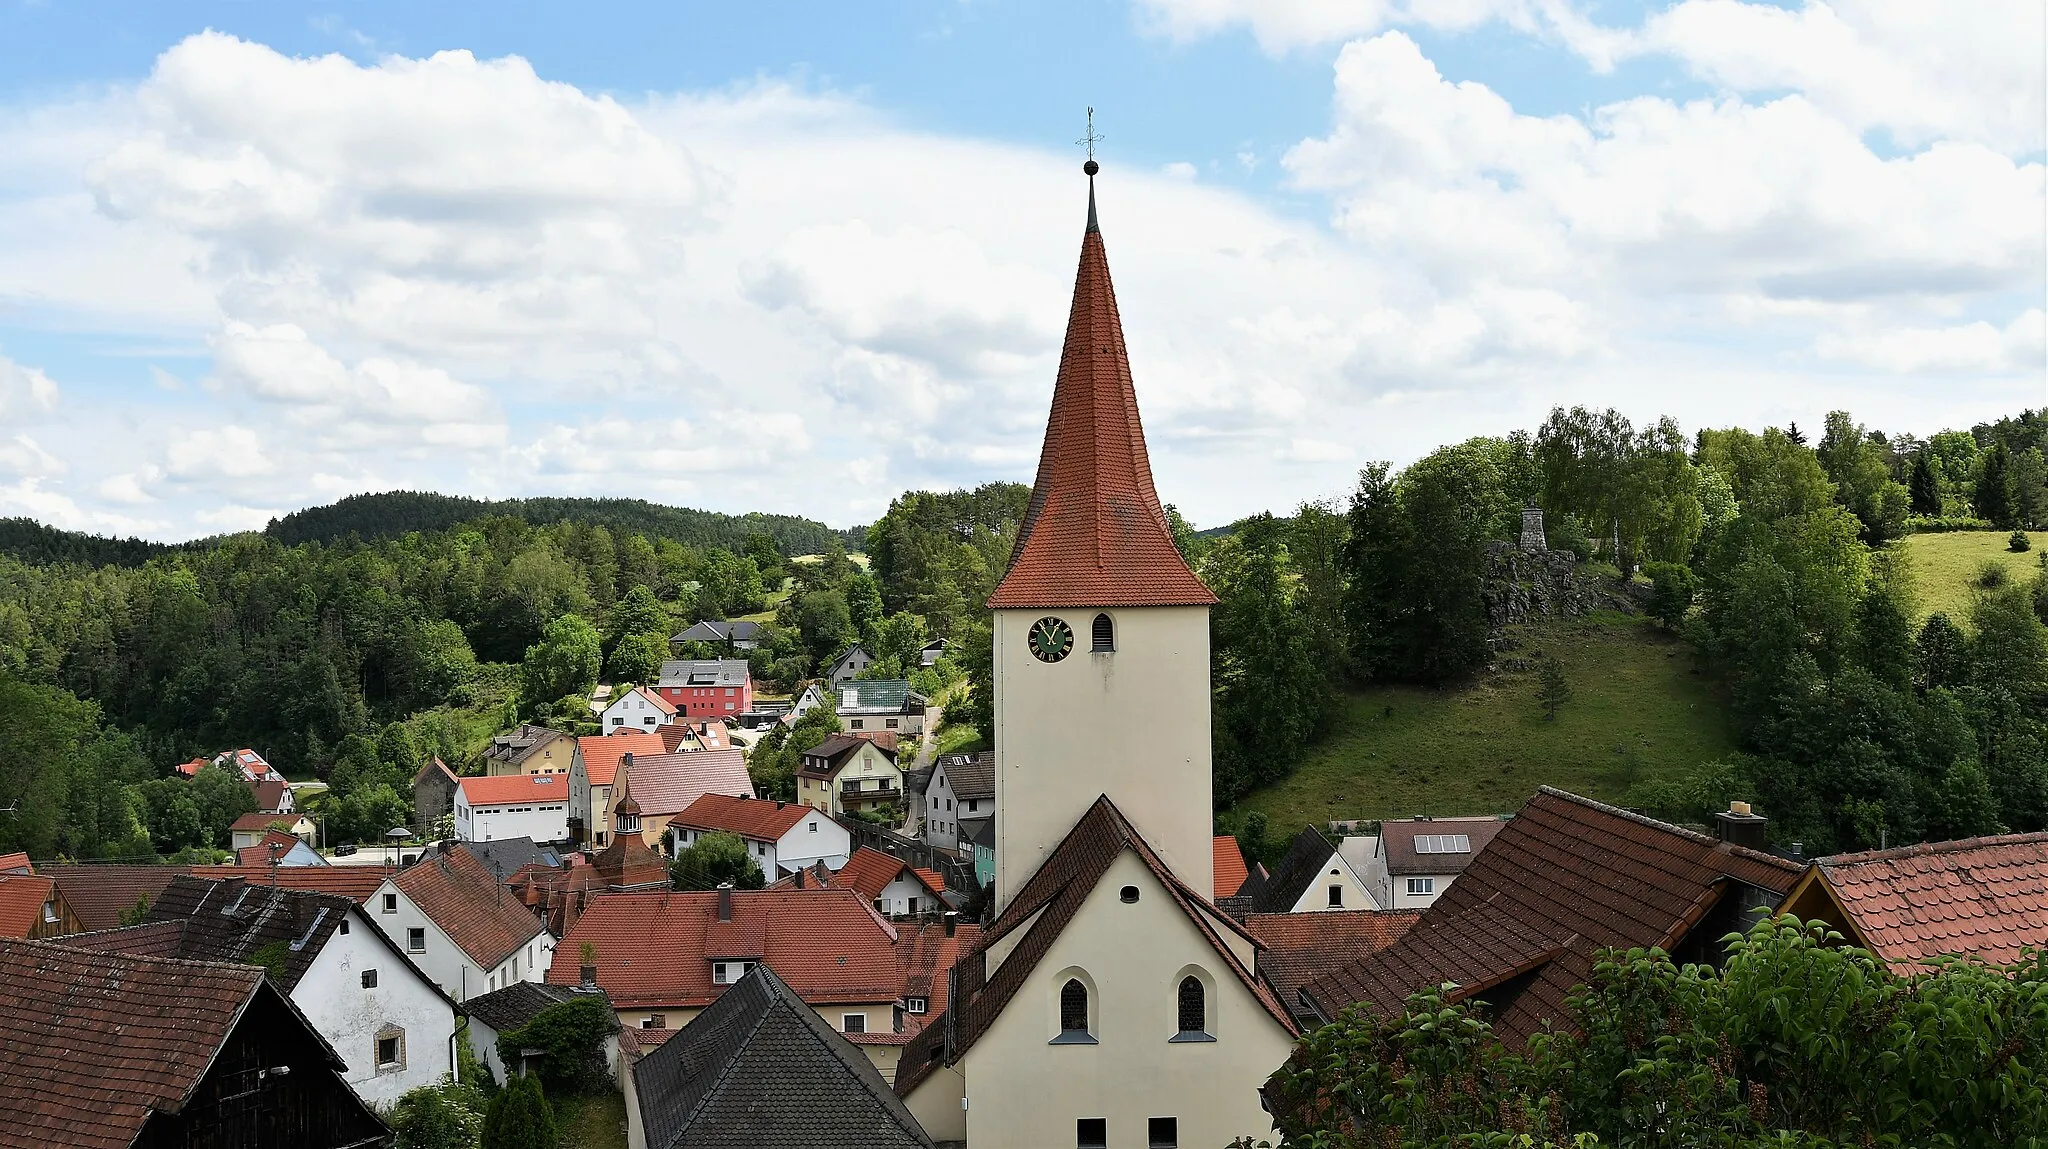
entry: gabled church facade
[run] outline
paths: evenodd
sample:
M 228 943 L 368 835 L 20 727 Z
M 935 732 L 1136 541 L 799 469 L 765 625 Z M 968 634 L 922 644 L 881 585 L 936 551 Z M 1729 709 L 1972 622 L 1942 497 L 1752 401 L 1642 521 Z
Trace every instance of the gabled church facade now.
M 1074 298 L 1034 490 L 1006 576 L 993 594 L 997 860 L 996 915 L 979 946 L 955 964 L 949 1011 L 930 1022 L 904 1052 L 895 1087 L 936 1142 L 966 1142 L 972 1149 L 1212 1146 L 1271 1134 L 1258 1087 L 1284 1062 L 1298 1033 L 1288 1013 L 1254 974 L 1256 942 L 1209 901 L 1213 878 L 1208 609 L 1217 601 L 1180 556 L 1153 482 L 1096 210 L 1091 160 L 1089 205 Z

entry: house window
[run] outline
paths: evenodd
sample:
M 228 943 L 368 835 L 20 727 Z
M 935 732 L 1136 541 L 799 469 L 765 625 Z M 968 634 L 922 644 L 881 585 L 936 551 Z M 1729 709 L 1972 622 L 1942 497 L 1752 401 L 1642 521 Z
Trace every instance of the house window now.
M 814 833 L 818 831 L 818 824 L 815 820 L 808 822 L 808 831 Z
M 863 729 L 863 720 L 857 718 L 852 720 L 850 724 L 852 729 Z
M 362 988 L 370 989 L 378 987 L 378 972 L 375 968 L 362 971 L 360 979 Z
M 1333 885 L 1328 886 L 1327 893 L 1327 906 L 1334 908 L 1343 907 L 1343 885 Z
M 885 727 L 888 729 L 897 729 L 899 725 L 899 721 L 895 719 L 885 720 Z
M 967 800 L 967 812 L 974 813 L 978 812 L 978 800 Z
M 1087 987 L 1077 978 L 1069 978 L 1060 989 L 1060 1034 L 1053 1043 L 1095 1043 L 1089 1029 L 1089 996 Z
M 916 1015 L 925 1014 L 928 1010 L 928 999 L 924 997 L 909 997 L 906 1001 L 907 1012 Z
M 1106 1118 L 1079 1118 L 1076 1123 L 1076 1149 L 1107 1149 Z
M 346 935 L 350 932 L 348 919 L 344 918 L 339 924 L 338 932 L 343 935 Z
M 1148 1119 L 1148 1134 L 1147 1141 L 1148 1149 L 1178 1149 L 1177 1117 L 1152 1117 Z
M 42 908 L 42 918 L 45 923 L 57 923 L 60 919 L 55 900 L 45 902 Z
M 1199 1040 L 1208 1038 L 1206 1023 L 1206 990 L 1200 978 L 1191 974 L 1182 978 L 1177 988 L 1176 998 L 1178 1031 L 1177 1040 Z
M 386 1027 L 378 1032 L 374 1042 L 375 1064 L 379 1072 L 402 1069 L 404 1065 L 404 1031 L 397 1027 Z
M 1092 652 L 1099 653 L 1114 652 L 1114 624 L 1106 613 L 1096 615 L 1092 625 Z
M 1434 877 L 1411 877 L 1406 880 L 1407 893 L 1411 896 L 1428 896 L 1433 894 Z
M 426 949 L 426 935 L 423 927 L 412 927 L 407 929 L 407 947 L 409 953 L 424 953 Z
M 842 1032 L 852 1034 L 865 1033 L 865 1013 L 847 1013 L 842 1015 Z
M 397 895 L 393 893 L 384 893 L 382 897 L 381 913 L 391 914 L 397 912 Z
M 1139 899 L 1139 889 L 1134 885 L 1122 886 L 1119 892 L 1120 901 L 1127 904 L 1135 904 Z
M 665 1014 L 653 1014 L 642 1019 L 640 1026 L 643 1030 L 657 1030 L 666 1028 L 666 1019 Z
M 713 964 L 713 976 L 714 984 L 730 984 L 731 980 L 729 967 L 728 963 L 719 962 Z

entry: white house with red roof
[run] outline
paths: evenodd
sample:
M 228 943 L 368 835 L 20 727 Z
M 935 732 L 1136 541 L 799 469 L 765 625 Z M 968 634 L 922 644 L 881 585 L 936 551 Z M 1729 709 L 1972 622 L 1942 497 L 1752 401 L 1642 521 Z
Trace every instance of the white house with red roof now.
M 956 961 L 950 1017 L 927 1025 L 904 1051 L 894 1087 L 933 1139 L 995 1149 L 1055 1146 L 1218 1145 L 1272 1135 L 1258 1090 L 1291 1053 L 1298 1025 L 1255 972 L 1257 940 L 1215 907 L 1209 609 L 1217 600 L 1180 555 L 1153 480 L 1095 204 L 1091 159 L 1089 206 L 1068 325 L 1037 475 L 1006 574 L 986 603 L 993 611 L 996 915 L 979 944 Z
M 632 731 L 651 731 L 677 720 L 678 706 L 645 687 L 635 686 L 612 701 L 599 715 L 600 731 L 607 735 Z
M 571 778 L 568 774 L 514 774 L 498 776 L 465 777 L 459 780 L 454 803 L 455 838 L 464 841 L 488 841 L 500 838 L 527 837 L 538 843 L 566 841 L 569 837 Z
M 935 872 L 914 867 L 911 863 L 879 850 L 861 846 L 836 872 L 815 867 L 777 882 L 776 888 L 801 888 L 798 883 L 856 890 L 879 912 L 894 919 L 945 911 L 944 884 Z
M 433 853 L 386 879 L 364 912 L 457 1003 L 521 981 L 541 981 L 553 959 L 555 938 L 532 911 L 468 850 L 460 847 Z
M 724 832 L 740 836 L 770 882 L 787 873 L 820 864 L 833 871 L 847 864 L 852 849 L 849 831 L 826 814 L 800 803 L 722 794 L 705 794 L 670 821 L 678 845 L 687 849 L 709 833 Z

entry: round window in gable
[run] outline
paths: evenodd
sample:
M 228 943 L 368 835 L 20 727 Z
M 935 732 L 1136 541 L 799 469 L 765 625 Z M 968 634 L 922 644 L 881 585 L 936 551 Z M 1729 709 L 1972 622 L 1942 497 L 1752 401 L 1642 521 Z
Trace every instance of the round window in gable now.
M 1134 885 L 1127 885 L 1120 888 L 1119 899 L 1126 904 L 1135 903 L 1139 900 L 1139 889 Z

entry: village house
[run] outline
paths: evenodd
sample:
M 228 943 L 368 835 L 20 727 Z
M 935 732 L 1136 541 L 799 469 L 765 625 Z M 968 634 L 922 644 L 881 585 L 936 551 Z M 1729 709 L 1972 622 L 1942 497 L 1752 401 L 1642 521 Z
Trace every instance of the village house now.
M 0 1113 L 6 1114 L 6 1143 L 48 1149 L 106 1149 L 110 1147 L 290 1145 L 298 1149 L 345 1149 L 386 1143 L 390 1131 L 344 1079 L 348 1063 L 261 968 L 82 950 L 45 942 L 0 940 Z
M 824 679 L 831 689 L 852 682 L 873 662 L 873 656 L 857 643 L 850 646 L 836 658 L 826 669 Z
M 1356 909 L 1310 913 L 1256 913 L 1245 919 L 1245 929 L 1260 944 L 1255 970 L 1281 1003 L 1289 1007 L 1304 1030 L 1320 1026 L 1321 1020 L 1303 1002 L 1301 988 L 1324 976 L 1351 967 L 1386 949 L 1410 929 L 1421 916 L 1418 910 L 1389 911 Z
M 301 839 L 274 827 L 254 843 L 236 850 L 236 864 L 246 866 L 327 866 L 329 861 Z
M 603 1056 L 608 1070 L 616 1077 L 619 1072 L 618 1025 L 601 990 L 593 984 L 572 986 L 551 984 L 538 981 L 520 981 L 462 1003 L 468 1017 L 467 1040 L 473 1054 L 502 1083 L 523 1069 L 522 1065 L 507 1065 L 497 1045 L 501 1035 L 522 1029 L 551 1006 L 591 997 L 605 1003 L 613 1032 L 603 1042 Z
M 758 965 L 679 1032 L 641 1053 L 621 1078 L 625 1093 L 629 1149 L 690 1149 L 713 1146 L 801 1146 L 805 1149 L 931 1149 L 931 1142 L 874 1065 L 766 965 Z
M 1492 1010 L 1495 1032 L 1513 1046 L 1566 1017 L 1565 998 L 1588 979 L 1597 950 L 1661 947 L 1678 962 L 1719 966 L 1724 955 L 1720 939 L 1751 924 L 1755 911 L 1778 906 L 1807 868 L 1762 851 L 1764 819 L 1739 809 L 1717 816 L 1718 837 L 1699 833 L 1544 786 L 1500 830 L 1451 885 L 1402 936 L 1364 961 L 1313 980 L 1299 990 L 1295 1007 L 1326 1021 L 1353 1003 L 1382 1015 L 1398 1013 L 1409 994 L 1449 982 L 1457 986 L 1449 999 L 1481 1001 Z
M 432 756 L 416 773 L 412 782 L 416 817 L 424 834 L 436 836 L 432 831 L 442 819 L 452 819 L 455 793 L 458 785 L 458 776 L 437 756 Z
M 567 855 L 562 866 L 523 865 L 506 883 L 556 938 L 565 936 L 591 902 L 604 894 L 669 889 L 668 863 L 648 847 L 639 833 L 639 807 L 630 795 L 623 795 L 614 805 L 611 843 L 592 858 L 580 853 Z
M 80 932 L 85 928 L 53 878 L 10 870 L 0 873 L 0 938 L 42 939 Z M 21 855 L 23 869 L 27 867 L 26 854 Z
M 614 734 L 629 731 L 650 731 L 675 721 L 678 714 L 677 706 L 648 688 L 635 686 L 612 701 L 599 714 L 599 724 L 602 734 Z
M 549 843 L 570 840 L 570 795 L 575 779 L 560 773 L 526 773 L 501 776 L 470 777 L 459 779 L 454 806 L 454 836 L 461 841 L 488 841 L 496 837 L 524 837 Z
M 1904 976 L 1928 971 L 1934 958 L 1946 955 L 1973 957 L 1998 966 L 2020 961 L 2027 949 L 2048 949 L 2048 831 L 1930 843 L 1822 858 L 1810 865 L 1778 909 L 1807 921 L 1821 920 Z
M 682 752 L 644 756 L 629 755 L 622 758 L 615 778 L 615 815 L 629 795 L 635 804 L 633 821 L 644 843 L 673 855 L 677 833 L 671 830 L 670 822 L 706 794 L 753 797 L 754 793 L 742 750 L 732 749 L 720 751 Z M 614 818 L 615 831 L 620 819 Z
M 760 623 L 746 620 L 727 621 L 721 620 L 706 620 L 694 624 L 670 639 L 671 647 L 679 649 L 686 643 L 701 642 L 724 646 L 728 652 L 756 650 L 765 637 L 765 630 Z
M 1298 1026 L 1255 972 L 1256 941 L 1215 906 L 1209 609 L 1217 600 L 1181 558 L 1152 479 L 1091 185 L 1089 209 L 1067 332 L 1034 489 L 1005 575 L 992 595 L 996 779 L 994 919 L 980 942 L 953 966 L 956 989 L 948 1015 L 926 1026 L 905 1050 L 894 1087 L 932 1138 L 990 1149 L 1055 1146 L 1218 1145 L 1271 1133 L 1258 1089 L 1290 1054 Z
M 263 781 L 285 782 L 284 776 L 260 754 L 252 749 L 244 749 L 221 752 L 210 759 L 198 758 L 174 767 L 177 773 L 189 779 L 208 765 L 216 765 L 226 770 L 246 783 L 252 784 Z
M 734 745 L 724 719 L 715 718 L 679 719 L 657 730 L 666 753 L 732 749 Z
M 995 806 L 994 753 L 940 755 L 925 789 L 925 842 L 937 848 L 960 852 L 971 837 L 977 824 L 993 818 Z
M 902 777 L 894 750 L 877 742 L 847 734 L 833 734 L 801 753 L 796 776 L 798 802 L 836 816 L 903 800 Z
M 920 666 L 929 667 L 935 665 L 941 658 L 945 657 L 951 646 L 949 640 L 942 638 L 936 638 L 925 644 L 920 653 Z
M 609 841 L 617 769 L 621 761 L 629 755 L 650 756 L 668 752 L 669 748 L 662 734 L 687 729 L 679 724 L 650 731 L 630 730 L 611 735 L 586 736 L 578 739 L 584 774 L 584 794 L 572 799 L 572 824 L 591 828 L 588 837 L 591 846 L 602 850 Z M 574 822 L 579 815 L 587 821 Z
M 555 940 L 539 919 L 494 873 L 460 846 L 428 857 L 388 878 L 377 891 L 371 916 L 450 997 L 459 1002 L 522 980 L 541 980 L 552 957 Z
M 654 691 L 676 707 L 680 716 L 692 718 L 733 718 L 752 709 L 753 695 L 749 663 L 744 659 L 713 659 L 709 660 L 673 660 L 662 663 Z
M 311 819 L 296 813 L 268 813 L 259 811 L 240 815 L 230 824 L 230 848 L 238 852 L 259 843 L 272 831 L 280 831 L 310 843 L 317 830 Z
M 100 952 L 201 961 L 246 963 L 264 967 L 275 984 L 346 1063 L 345 1080 L 364 1101 L 386 1106 L 410 1089 L 431 1084 L 454 1071 L 452 1043 L 457 1017 L 456 1007 L 359 907 L 347 898 L 272 887 L 243 879 L 215 880 L 180 875 L 169 884 L 138 925 L 64 938 L 61 944 Z
M 519 774 L 570 774 L 576 762 L 576 740 L 566 733 L 542 726 L 524 724 L 513 731 L 495 736 L 483 752 L 487 775 L 495 777 Z
M 1270 875 L 1259 873 L 1247 877 L 1236 893 L 1249 900 L 1251 913 L 1296 913 L 1316 911 L 1375 910 L 1384 908 L 1362 876 L 1357 873 L 1332 842 L 1313 827 L 1304 827 Z
M 918 735 L 922 734 L 927 700 L 911 688 L 907 680 L 866 680 L 835 684 L 836 710 L 844 729 L 849 732 L 888 731 L 903 735 Z
M 820 864 L 832 870 L 846 865 L 852 849 L 848 832 L 832 818 L 805 804 L 720 794 L 704 794 L 670 822 L 679 833 L 679 848 L 692 846 L 708 833 L 724 832 L 740 836 L 770 882 L 791 871 Z
M 879 913 L 896 918 L 941 912 L 949 908 L 943 879 L 934 871 L 922 869 L 883 851 L 862 846 L 836 872 L 821 864 L 800 870 L 776 883 L 774 888 L 802 888 L 806 886 L 853 889 L 870 902 Z
M 765 890 L 655 891 L 606 895 L 591 901 L 558 946 L 547 980 L 556 985 L 580 985 L 587 964 L 627 1029 L 680 1029 L 758 965 L 770 965 L 830 1027 L 847 1036 L 889 1077 L 908 1039 L 946 1006 L 946 969 L 979 934 L 974 926 L 935 921 L 891 923 L 854 890 L 812 887 Z
M 1423 909 L 1435 902 L 1504 826 L 1506 820 L 1495 817 L 1470 818 L 1420 818 L 1382 821 L 1380 834 L 1370 844 L 1361 872 L 1374 892 L 1379 906 L 1396 909 Z M 1354 839 L 1346 839 L 1339 845 L 1347 845 Z
M 289 813 L 295 810 L 295 801 L 291 785 L 281 777 L 267 777 L 248 783 L 258 812 Z

